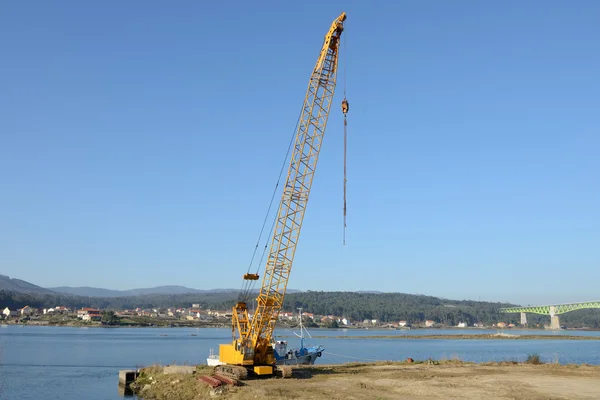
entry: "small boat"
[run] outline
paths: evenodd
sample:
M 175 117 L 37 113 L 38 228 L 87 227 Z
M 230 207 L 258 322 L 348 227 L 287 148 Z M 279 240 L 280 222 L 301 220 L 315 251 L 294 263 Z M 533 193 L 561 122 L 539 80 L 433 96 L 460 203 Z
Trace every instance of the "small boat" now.
M 222 365 L 225 363 L 223 363 L 219 360 L 219 356 L 214 354 L 214 353 L 213 349 L 210 349 L 210 351 L 209 355 L 207 359 L 207 365 L 209 366 L 213 366 Z
M 276 341 L 275 350 L 276 365 L 310 365 L 314 364 L 317 358 L 322 356 L 324 349 L 322 345 L 307 347 L 302 345 L 298 348 L 287 350 L 287 341 Z
M 324 349 L 324 347 L 320 345 L 305 347 L 304 342 L 305 339 L 304 334 L 306 333 L 309 338 L 312 338 L 310 334 L 302 324 L 302 313 L 300 309 L 299 321 L 300 335 L 294 332 L 300 339 L 300 347 L 298 348 L 287 349 L 288 341 L 276 340 L 273 346 L 277 365 L 310 365 L 314 364 L 317 358 L 322 356 Z

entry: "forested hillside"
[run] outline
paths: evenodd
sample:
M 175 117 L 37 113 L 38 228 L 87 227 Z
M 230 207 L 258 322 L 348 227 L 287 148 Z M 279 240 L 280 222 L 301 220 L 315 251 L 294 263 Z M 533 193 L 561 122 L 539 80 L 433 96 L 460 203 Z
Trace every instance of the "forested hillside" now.
M 40 294 L 0 291 L 0 307 L 19 308 L 28 305 L 35 308 L 46 308 L 60 305 L 77 308 L 90 307 L 105 309 L 116 309 L 155 308 L 179 307 L 186 308 L 195 303 L 199 303 L 203 309 L 210 308 L 230 308 L 234 303 L 237 293 L 232 292 L 189 294 L 156 294 L 120 297 L 95 297 L 77 296 L 66 294 Z
M 286 295 L 285 308 L 294 309 L 300 307 L 313 313 L 321 315 L 331 314 L 348 318 L 359 321 L 374 319 L 387 322 L 397 322 L 402 319 L 412 323 L 423 322 L 428 319 L 454 326 L 460 322 L 466 322 L 471 325 L 476 322 L 501 320 L 499 314 L 498 309 L 509 305 L 500 303 L 448 300 L 430 296 L 395 293 L 365 293 L 343 292 L 304 292 Z
M 33 284 L 19 279 L 11 278 L 8 276 L 0 274 L 0 290 L 15 292 L 32 293 L 52 293 L 52 291 Z

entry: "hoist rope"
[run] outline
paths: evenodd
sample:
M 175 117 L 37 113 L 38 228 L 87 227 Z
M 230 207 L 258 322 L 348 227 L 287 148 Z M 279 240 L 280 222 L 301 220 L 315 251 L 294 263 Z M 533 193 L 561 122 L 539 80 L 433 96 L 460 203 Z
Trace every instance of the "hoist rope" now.
M 347 153 L 347 123 L 346 116 L 344 113 L 344 200 L 343 198 L 344 203 L 343 207 L 344 221 L 344 227 L 343 244 L 346 245 L 346 230 L 347 222 L 346 224 L 347 210 L 346 196 L 347 186 L 347 169 L 346 167 L 347 161 L 346 157 Z
M 250 262 L 246 273 L 250 273 L 256 254 L 258 248 L 260 244 L 266 223 L 268 219 L 282 176 L 295 138 L 302 112 L 302 108 L 301 108 L 291 137 L 285 157 L 283 161 L 277 181 L 265 216 L 263 222 Z M 241 291 L 241 297 L 243 300 L 247 299 L 256 281 L 252 280 L 244 280 Z M 267 239 L 260 262 L 257 266 L 256 274 L 258 274 L 268 243 Z M 272 226 L 271 231 L 274 230 Z
M 347 123 L 346 112 L 344 112 L 344 183 L 343 192 L 344 190 L 343 199 L 343 244 L 345 247 L 346 241 L 347 213 L 347 202 L 346 198 L 347 194 Z M 344 101 L 346 101 L 347 83 L 347 32 L 342 39 L 343 41 L 344 84 Z
M 257 275 L 259 271 L 261 265 L 263 265 L 264 256 L 265 256 L 267 248 L 268 248 L 268 239 L 265 243 L 261 257 L 261 258 L 257 266 L 257 272 L 256 270 Z M 277 219 L 278 215 L 274 215 L 273 217 L 273 221 L 271 225 L 271 230 L 269 231 L 273 232 Z
M 343 41 L 343 55 L 344 61 L 343 59 L 344 69 L 344 99 L 346 99 L 347 78 L 347 72 L 346 74 L 347 68 L 347 33 L 344 29 L 344 35 L 342 39 Z

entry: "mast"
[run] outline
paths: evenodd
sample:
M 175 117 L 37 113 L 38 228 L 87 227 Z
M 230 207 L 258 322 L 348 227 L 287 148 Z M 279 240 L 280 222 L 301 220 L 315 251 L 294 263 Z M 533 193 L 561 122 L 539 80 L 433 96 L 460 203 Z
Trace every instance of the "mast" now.
M 303 349 L 304 349 L 304 331 L 302 317 L 302 308 L 298 308 L 299 312 L 299 316 L 300 334 L 301 345 L 300 348 Z

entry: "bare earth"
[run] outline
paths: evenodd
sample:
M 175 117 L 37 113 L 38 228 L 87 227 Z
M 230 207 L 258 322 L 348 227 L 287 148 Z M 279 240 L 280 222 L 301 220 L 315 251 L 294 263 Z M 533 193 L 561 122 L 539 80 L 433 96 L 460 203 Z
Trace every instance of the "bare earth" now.
M 271 378 L 244 381 L 242 386 L 225 388 L 216 392 L 198 380 L 196 375 L 162 375 L 159 368 L 154 368 L 152 383 L 141 394 L 146 398 L 181 400 L 205 398 L 240 399 L 407 399 L 423 400 L 436 399 L 494 399 L 519 400 L 600 399 L 600 366 L 563 366 L 555 364 L 534 365 L 524 364 L 470 364 L 448 360 L 437 365 L 425 364 L 389 363 L 347 364 L 296 368 L 292 379 Z M 210 374 L 211 370 L 206 367 L 200 367 L 197 374 Z
M 323 336 L 313 335 L 312 339 L 326 338 L 330 339 L 334 338 L 345 339 L 395 339 L 399 340 L 416 339 L 431 339 L 454 340 L 472 340 L 476 339 L 483 340 L 488 340 L 492 339 L 499 340 L 600 340 L 600 336 L 586 336 L 564 335 L 526 335 L 503 333 L 495 334 L 467 334 L 445 335 L 373 335 L 331 336 Z M 279 338 L 290 338 L 293 336 L 279 336 Z

